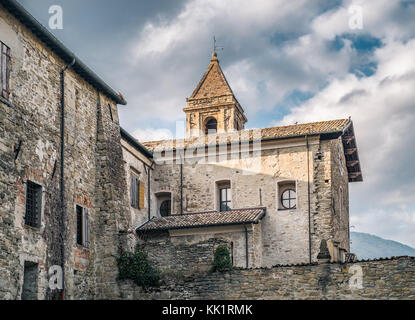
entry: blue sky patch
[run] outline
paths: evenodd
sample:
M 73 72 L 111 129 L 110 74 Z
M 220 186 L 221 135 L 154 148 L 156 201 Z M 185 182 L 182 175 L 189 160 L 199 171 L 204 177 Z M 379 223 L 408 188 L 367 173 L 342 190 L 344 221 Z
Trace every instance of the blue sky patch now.
M 329 48 L 333 50 L 339 51 L 343 48 L 345 43 L 344 40 L 346 39 L 351 41 L 352 43 L 351 47 L 359 53 L 371 53 L 378 48 L 382 48 L 383 44 L 380 38 L 374 37 L 369 34 L 358 34 L 346 33 L 348 34 L 337 35 L 334 40 L 328 42 Z

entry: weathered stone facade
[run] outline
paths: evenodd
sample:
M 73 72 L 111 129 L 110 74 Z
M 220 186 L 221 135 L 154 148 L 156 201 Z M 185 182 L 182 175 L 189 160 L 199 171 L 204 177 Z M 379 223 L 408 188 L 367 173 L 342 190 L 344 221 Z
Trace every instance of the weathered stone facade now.
M 64 264 L 65 298 L 74 299 L 113 297 L 117 294 L 115 282 L 117 274 L 114 258 L 120 244 L 118 230 L 127 230 L 129 226 L 129 210 L 126 189 L 116 102 L 111 97 L 95 87 L 71 68 L 65 71 L 64 182 L 64 203 L 60 200 L 61 156 L 61 72 L 69 62 L 63 60 L 59 50 L 53 47 L 47 37 L 40 41 L 38 29 L 29 29 L 23 22 L 30 24 L 31 20 L 21 13 L 19 20 L 15 17 L 9 3 L 5 0 L 0 7 L 0 40 L 11 49 L 10 94 L 8 98 L 1 97 L 0 104 L 0 299 L 21 299 L 25 265 L 29 263 L 38 266 L 36 298 L 41 299 L 61 298 L 60 290 L 51 292 L 48 285 L 48 271 L 51 266 Z M 25 224 L 26 200 L 26 191 L 28 180 L 36 183 L 42 187 L 41 220 L 39 228 L 30 227 Z M 89 209 L 89 247 L 79 246 L 76 241 L 76 225 L 75 204 Z M 78 61 L 74 68 L 82 68 Z

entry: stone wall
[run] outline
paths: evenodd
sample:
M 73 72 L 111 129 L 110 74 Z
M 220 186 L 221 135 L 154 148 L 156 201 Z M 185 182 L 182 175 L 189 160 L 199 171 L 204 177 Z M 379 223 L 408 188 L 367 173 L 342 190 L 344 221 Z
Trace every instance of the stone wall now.
M 207 272 L 211 268 L 216 247 L 223 244 L 228 246 L 229 250 L 231 246 L 229 242 L 219 239 L 215 239 L 213 238 L 195 243 L 177 242 L 173 240 L 166 234 L 160 234 L 159 239 L 154 239 L 150 242 L 143 242 L 138 245 L 139 248 L 147 253 L 150 261 L 152 261 L 157 269 L 167 276 L 174 275 L 193 275 Z
M 189 278 L 165 280 L 161 287 L 145 292 L 128 281 L 124 281 L 119 285 L 122 289 L 122 297 L 126 299 L 195 299 L 199 300 L 212 299 L 328 299 L 338 300 L 355 299 L 408 299 L 415 300 L 415 257 L 397 257 L 399 258 L 371 261 L 364 261 L 347 264 L 320 264 L 288 266 L 278 266 L 266 269 L 239 269 L 228 272 L 208 274 L 202 277 L 200 275 Z
M 8 99 L 0 98 L 0 299 L 20 299 L 23 285 L 24 263 L 38 263 L 38 283 L 37 298 L 42 299 L 60 298 L 60 292 L 48 290 L 47 272 L 52 265 L 60 265 L 62 261 L 62 243 L 64 243 L 66 299 L 84 299 L 116 292 L 116 288 L 104 289 L 115 285 L 116 267 L 113 254 L 117 251 L 120 241 L 118 232 L 129 228 L 129 211 L 126 193 L 125 173 L 122 164 L 118 113 L 116 103 L 98 91 L 70 68 L 65 72 L 65 151 L 65 172 L 64 225 L 62 219 L 59 181 L 61 176 L 60 165 L 60 147 L 61 103 L 60 74 L 66 63 L 0 5 L 0 40 L 10 47 L 11 58 L 10 95 Z M 32 228 L 24 225 L 27 180 L 34 181 L 43 187 L 41 223 L 40 228 Z M 76 244 L 76 222 L 75 207 L 76 203 L 89 209 L 90 246 L 86 249 Z

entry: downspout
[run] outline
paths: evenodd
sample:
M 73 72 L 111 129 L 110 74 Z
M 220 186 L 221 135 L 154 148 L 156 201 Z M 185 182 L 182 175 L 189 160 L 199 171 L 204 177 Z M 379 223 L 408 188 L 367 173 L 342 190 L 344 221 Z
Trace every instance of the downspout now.
M 61 235 L 62 239 L 61 248 L 61 256 L 62 278 L 62 290 L 61 297 L 63 301 L 65 297 L 65 235 L 65 218 L 66 214 L 65 197 L 64 171 L 64 163 L 65 141 L 64 133 L 65 127 L 65 74 L 66 70 L 70 68 L 75 64 L 76 60 L 74 58 L 71 63 L 65 66 L 61 71 L 61 126 L 60 130 L 61 138 L 61 144 L 60 173 L 60 190 L 61 212 L 61 228 L 62 226 Z
M 183 161 L 181 157 L 180 170 L 180 209 L 180 214 L 183 215 Z
M 306 135 L 306 139 L 307 157 L 307 178 L 308 198 L 308 223 L 309 243 L 309 262 L 311 265 L 312 261 L 312 247 L 311 240 L 312 242 L 311 233 L 311 213 L 310 194 L 310 179 L 309 160 L 309 144 L 308 135 Z
M 148 222 L 151 218 L 151 198 L 150 200 L 151 192 L 151 178 L 150 174 L 152 167 L 154 163 L 154 159 L 151 165 L 152 166 L 147 167 L 148 186 L 148 220 Z
M 245 245 L 246 253 L 245 251 L 246 263 L 246 268 L 248 268 L 249 264 L 249 257 L 248 240 L 248 231 L 246 225 L 244 225 L 245 235 Z

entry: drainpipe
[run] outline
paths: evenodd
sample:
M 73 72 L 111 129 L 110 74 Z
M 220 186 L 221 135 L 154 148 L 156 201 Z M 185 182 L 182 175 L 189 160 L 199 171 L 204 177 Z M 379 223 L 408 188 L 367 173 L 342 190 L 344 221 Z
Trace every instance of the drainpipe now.
M 181 157 L 180 170 L 180 206 L 181 210 L 180 212 L 182 216 L 183 214 L 183 162 Z
M 246 261 L 246 268 L 248 268 L 249 264 L 249 257 L 248 240 L 248 231 L 246 225 L 244 225 L 245 235 L 245 245 L 246 253 L 245 251 Z
M 65 141 L 64 135 L 65 123 L 65 74 L 66 70 L 70 68 L 75 64 L 76 60 L 74 58 L 71 63 L 65 66 L 61 71 L 61 126 L 60 130 L 61 138 L 61 143 L 60 176 L 60 190 L 61 212 L 61 224 L 62 228 L 61 233 L 62 240 L 61 249 L 61 256 L 62 278 L 62 295 L 61 297 L 64 301 L 65 287 L 65 245 L 64 241 L 65 235 L 65 218 L 66 214 L 65 195 L 64 172 L 64 163 Z
M 312 242 L 311 233 L 311 214 L 310 195 L 310 184 L 309 155 L 309 144 L 308 135 L 306 135 L 306 139 L 307 157 L 307 177 L 308 197 L 308 223 L 309 243 L 309 262 L 311 265 L 312 261 L 312 247 L 311 240 Z
M 150 174 L 152 167 L 154 163 L 154 161 L 153 159 L 151 166 L 147 167 L 148 186 L 148 222 L 151 218 L 151 198 L 150 200 L 151 192 L 151 178 Z

